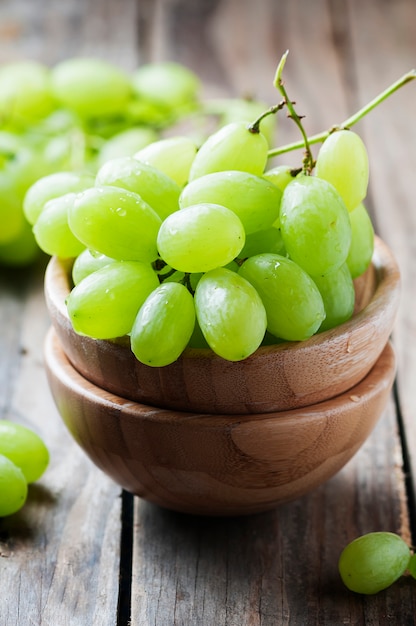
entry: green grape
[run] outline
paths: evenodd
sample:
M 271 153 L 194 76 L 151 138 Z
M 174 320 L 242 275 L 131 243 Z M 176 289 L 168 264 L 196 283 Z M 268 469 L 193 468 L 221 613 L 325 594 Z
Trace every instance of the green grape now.
M 28 487 L 26 480 L 22 471 L 8 458 L 0 454 L 0 517 L 4 517 L 15 513 L 23 507 L 27 499 Z
M 129 77 L 116 66 L 101 59 L 89 58 L 71 58 L 55 65 L 51 72 L 52 91 L 57 101 L 63 106 L 85 118 L 115 115 L 124 111 L 132 95 Z
M 211 112 L 220 117 L 220 125 L 224 126 L 230 123 L 251 120 L 255 120 L 267 110 L 270 106 L 265 103 L 255 100 L 239 98 L 227 98 L 225 99 L 217 99 L 209 101 L 204 104 L 207 114 Z M 261 122 L 261 131 L 268 141 L 269 145 L 273 144 L 275 135 L 277 130 L 277 115 L 267 115 Z
M 0 263 L 6 265 L 13 267 L 23 267 L 31 264 L 40 256 L 40 250 L 37 244 L 30 225 L 25 221 L 21 231 L 17 237 L 5 244 L 0 245 Z
M 210 348 L 217 354 L 226 360 L 235 361 L 243 360 L 249 356 L 261 345 L 266 329 L 267 321 L 265 309 L 259 295 L 254 287 L 236 272 L 223 268 L 216 268 L 204 274 L 198 283 L 195 293 L 195 306 L 198 322 L 202 332 Z
M 160 227 L 157 239 L 157 244 L 160 255 L 167 264 L 180 271 L 187 272 L 204 272 L 225 265 L 234 259 L 240 253 L 245 241 L 244 228 L 239 218 L 230 210 L 220 205 L 207 203 L 201 203 L 180 210 L 167 217 Z
M 312 277 L 320 292 L 323 299 L 326 316 L 319 329 L 321 331 L 332 328 L 348 320 L 353 315 L 355 300 L 355 295 L 354 284 L 350 272 L 346 263 L 339 268 L 323 276 L 312 276 Z
M 76 237 L 87 247 L 115 259 L 152 262 L 157 256 L 156 240 L 161 221 L 160 217 L 156 213 L 139 195 L 132 192 L 118 187 L 106 186 L 97 187 L 86 190 L 78 194 L 74 203 L 69 209 L 68 220 L 70 228 Z
M 200 87 L 200 80 L 193 72 L 181 64 L 173 62 L 161 62 L 159 63 L 151 63 L 140 66 L 132 75 L 131 80 L 134 92 L 137 97 L 148 101 L 167 110 L 174 110 L 182 106 L 196 101 Z
M 411 576 L 416 579 L 416 554 L 413 554 L 410 558 L 408 565 L 408 570 Z
M 294 177 L 292 175 L 292 167 L 285 165 L 279 165 L 265 171 L 262 178 L 264 178 L 272 183 L 280 189 L 282 193 L 288 184 L 293 181 Z
M 195 319 L 195 323 L 193 332 L 189 340 L 188 345 L 189 348 L 204 349 L 209 349 L 209 346 L 201 330 L 199 323 L 197 319 Z
M 367 193 L 369 174 L 368 156 L 365 145 L 359 135 L 349 130 L 339 130 L 330 134 L 323 143 L 319 151 L 316 162 L 316 176 L 329 182 L 335 187 L 343 199 L 347 209 L 351 211 L 362 202 Z
M 32 483 L 38 480 L 44 473 L 49 463 L 49 452 L 43 440 L 32 430 L 20 424 L 4 420 L 0 420 L 0 455 L 4 455 L 18 467 L 22 472 L 27 483 Z
M 188 181 L 191 165 L 195 157 L 197 150 L 197 146 L 193 140 L 184 136 L 178 136 L 158 140 L 143 148 L 134 154 L 134 158 L 155 167 L 163 172 L 173 180 L 182 188 Z
M 338 566 L 341 577 L 346 587 L 352 591 L 362 594 L 375 594 L 391 585 L 402 576 L 408 566 L 410 557 L 410 549 L 402 538 L 396 534 L 388 532 L 373 532 L 361 536 L 355 539 L 344 548 L 340 556 Z
M 246 238 L 245 244 L 239 255 L 240 258 L 243 259 L 263 253 L 273 253 L 286 256 L 286 252 L 283 241 L 280 229 L 273 226 L 264 230 L 258 231 L 247 235 Z
M 54 106 L 54 102 L 51 90 L 50 71 L 46 66 L 34 61 L 19 61 L 3 65 L 0 69 L 0 116 L 6 123 L 24 127 L 49 114 Z
M 75 257 L 83 251 L 85 247 L 75 236 L 69 227 L 68 222 L 68 216 L 69 208 L 72 207 L 76 197 L 76 193 L 69 193 L 62 196 L 50 200 L 46 203 L 44 208 L 33 228 L 35 238 L 40 248 L 49 255 L 55 255 L 62 258 Z
M 126 156 L 132 156 L 140 150 L 158 139 L 158 134 L 154 129 L 142 126 L 130 128 L 119 132 L 105 141 L 98 154 L 97 161 L 99 167 L 108 161 L 115 158 Z
M 28 189 L 23 202 L 23 208 L 25 216 L 29 223 L 34 225 L 47 202 L 52 199 L 67 193 L 81 191 L 86 189 L 94 185 L 94 177 L 91 175 L 67 171 L 65 172 L 56 172 L 45 176 L 34 182 L 32 186 Z
M 195 319 L 195 310 L 193 297 L 185 286 L 176 282 L 168 282 L 160 285 L 150 294 L 141 307 L 134 322 L 131 334 L 131 348 L 137 359 L 144 364 L 155 367 L 162 367 L 176 361 L 187 345 L 194 329 Z
M 364 205 L 361 202 L 354 210 L 349 213 L 352 231 L 352 237 L 347 259 L 347 263 L 353 278 L 360 276 L 369 266 L 372 259 L 374 248 L 374 230 L 371 219 Z
M 325 312 L 323 300 L 318 288 L 312 279 L 303 269 L 290 259 L 276 254 L 266 253 L 248 258 L 240 267 L 239 274 L 251 283 L 260 295 L 267 313 L 267 330 L 272 334 L 282 339 L 293 341 L 305 340 L 317 332 L 325 317 Z
M 181 190 L 179 185 L 158 169 L 148 164 L 128 156 L 110 160 L 101 167 L 97 173 L 96 180 L 96 186 L 105 186 L 110 185 L 123 188 L 136 193 L 157 213 L 162 220 L 170 214 L 179 209 L 179 197 Z
M 67 309 L 74 330 L 78 333 L 98 339 L 110 339 L 126 335 L 130 332 L 139 309 L 147 297 L 159 284 L 157 276 L 150 265 L 137 261 L 114 261 L 90 274 L 78 283 L 72 290 L 67 298 Z
M 351 226 L 348 212 L 340 196 L 334 187 L 326 181 L 315 177 L 303 175 L 293 180 L 284 190 L 282 198 L 280 216 L 282 237 L 287 251 L 291 259 L 297 263 L 308 273 L 312 275 L 320 275 L 333 271 L 339 267 L 346 261 L 351 241 Z
M 192 163 L 189 175 L 190 181 L 210 173 L 228 170 L 236 170 L 248 172 L 259 176 L 263 174 L 268 157 L 268 141 L 261 132 L 250 132 L 248 122 L 233 122 L 221 128 L 207 138 L 198 151 Z
M 256 175 L 246 172 L 233 170 L 217 172 L 197 178 L 183 188 L 179 202 L 181 208 L 204 202 L 220 204 L 233 211 L 240 219 L 243 224 L 246 234 L 265 229 L 273 224 L 279 215 L 281 198 L 281 191 L 271 183 Z
M 115 260 L 105 255 L 91 251 L 90 249 L 86 248 L 75 258 L 72 270 L 72 278 L 74 285 L 78 284 L 85 277 L 99 269 L 115 261 Z

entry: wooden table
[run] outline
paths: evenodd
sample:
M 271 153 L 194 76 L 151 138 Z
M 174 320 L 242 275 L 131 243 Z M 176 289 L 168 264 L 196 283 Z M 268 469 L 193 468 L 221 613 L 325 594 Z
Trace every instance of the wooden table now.
M 376 530 L 399 532 L 410 543 L 416 544 L 416 399 L 415 246 L 416 226 L 416 86 L 415 82 L 395 94 L 356 126 L 367 144 L 371 165 L 371 183 L 367 202 L 379 235 L 391 246 L 402 272 L 402 301 L 393 337 L 398 359 L 397 383 L 386 411 L 365 445 L 341 472 L 315 492 L 267 514 L 235 519 L 196 518 L 165 511 L 125 493 L 87 460 L 65 430 L 50 395 L 43 365 L 42 344 L 49 325 L 42 289 L 44 262 L 24 271 L 0 269 L 0 417 L 26 424 L 40 432 L 51 451 L 51 465 L 42 479 L 31 487 L 27 504 L 18 514 L 0 520 L 0 626 L 97 626 L 124 625 L 243 626 L 372 624 L 409 626 L 416 623 L 416 581 L 406 577 L 377 596 L 365 597 L 348 592 L 339 579 L 336 560 L 345 544 L 359 534 Z M 129 71 L 147 61 L 174 59 L 197 71 L 204 83 L 204 96 L 253 95 L 273 105 L 278 99 L 272 83 L 277 62 L 286 48 L 290 51 L 284 74 L 287 89 L 303 114 L 309 134 L 339 123 L 416 64 L 416 5 L 414 0 L 314 0 L 199 0 L 69 0 L 55 3 L 47 0 L 2 0 L 0 7 L 0 62 L 30 57 L 53 64 L 71 55 L 95 55 L 114 61 Z M 279 144 L 298 138 L 293 122 L 280 117 Z

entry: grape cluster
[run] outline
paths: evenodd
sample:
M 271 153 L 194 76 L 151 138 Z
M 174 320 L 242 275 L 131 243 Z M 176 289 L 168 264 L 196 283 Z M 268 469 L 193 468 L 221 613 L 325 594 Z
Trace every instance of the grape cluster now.
M 72 58 L 57 64 L 51 68 L 34 61 L 19 61 L 0 67 L 0 264 L 19 265 L 33 262 L 39 251 L 30 226 L 22 210 L 23 199 L 29 187 L 40 178 L 56 172 L 87 172 L 95 174 L 98 168 L 111 158 L 132 154 L 156 140 L 185 119 L 192 120 L 198 116 L 198 127 L 203 128 L 203 120 L 218 121 L 233 115 L 244 115 L 246 110 L 257 112 L 259 103 L 233 99 L 215 102 L 202 103 L 200 80 L 192 71 L 178 63 L 168 62 L 143 65 L 129 73 L 104 60 L 92 58 Z M 69 183 L 68 191 L 74 187 Z
M 356 538 L 345 547 L 340 556 L 338 566 L 341 578 L 348 589 L 357 593 L 369 595 L 375 594 L 387 588 L 400 578 L 407 571 L 412 577 L 416 578 L 416 555 L 412 554 L 406 542 L 398 535 L 391 532 L 380 531 L 368 533 Z
M 63 257 L 76 257 L 73 268 L 74 285 L 66 304 L 75 331 L 101 340 L 130 335 L 132 350 L 139 361 L 151 366 L 165 366 L 176 360 L 186 347 L 209 347 L 222 358 L 232 361 L 245 359 L 264 343 L 305 340 L 320 331 L 334 327 L 350 318 L 354 308 L 354 278 L 363 273 L 371 261 L 375 235 L 364 203 L 368 181 L 368 156 L 361 138 L 351 130 L 339 130 L 330 134 L 318 153 L 315 173 L 279 166 L 267 169 L 269 142 L 259 127 L 237 120 L 219 127 L 199 147 L 184 135 L 157 140 L 132 155 L 110 159 L 99 168 L 93 183 L 83 178 L 44 177 L 34 184 L 26 195 L 24 207 L 39 244 L 47 253 Z
M 28 492 L 28 484 L 35 482 L 42 476 L 49 463 L 49 452 L 42 439 L 32 430 L 22 425 L 5 420 L 0 420 L 0 517 L 8 516 L 18 511 L 25 504 Z

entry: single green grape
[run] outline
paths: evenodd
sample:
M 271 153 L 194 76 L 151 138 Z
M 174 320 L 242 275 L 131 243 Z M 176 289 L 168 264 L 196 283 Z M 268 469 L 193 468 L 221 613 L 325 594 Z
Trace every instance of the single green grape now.
M 6 456 L 11 461 L 21 470 L 27 483 L 32 483 L 39 479 L 45 471 L 49 463 L 49 453 L 48 449 L 40 436 L 32 430 L 20 424 L 4 420 L 0 420 L 0 455 Z
M 0 454 L 0 517 L 12 515 L 22 508 L 25 503 L 27 498 L 28 488 L 27 482 L 22 471 L 6 456 Z
M 269 169 L 264 172 L 263 177 L 264 178 L 272 183 L 280 189 L 282 193 L 288 184 L 293 181 L 292 168 L 287 165 L 280 165 Z
M 258 100 L 239 98 L 225 98 L 221 99 L 215 99 L 202 103 L 208 113 L 212 112 L 218 116 L 220 121 L 220 126 L 224 126 L 231 123 L 250 120 L 254 121 L 269 108 L 268 104 Z M 277 129 L 277 115 L 269 115 L 261 120 L 261 132 L 266 138 L 271 147 L 273 145 Z
M 100 253 L 94 252 L 87 248 L 85 248 L 75 259 L 72 268 L 72 279 L 75 286 L 84 278 L 102 267 L 114 262 L 116 260 Z
M 195 157 L 197 150 L 197 146 L 193 140 L 185 136 L 177 136 L 158 140 L 146 146 L 134 154 L 134 158 L 155 167 L 163 172 L 173 180 L 182 188 L 188 181 L 191 165 Z
M 317 332 L 325 317 L 325 310 L 323 300 L 318 288 L 312 279 L 303 269 L 290 259 L 276 254 L 266 253 L 248 258 L 240 267 L 239 274 L 252 284 L 260 295 L 267 314 L 267 330 L 272 334 L 282 339 L 293 341 L 305 340 Z
M 157 141 L 159 137 L 158 133 L 152 128 L 143 126 L 139 127 L 128 128 L 117 133 L 105 141 L 103 145 L 100 149 L 97 158 L 97 165 L 100 167 L 109 160 L 116 158 L 127 156 L 132 156 L 141 149 L 155 141 Z
M 168 216 L 161 225 L 157 239 L 157 244 L 160 256 L 171 267 L 184 272 L 205 272 L 228 263 L 238 256 L 245 242 L 245 234 L 243 225 L 237 215 L 225 207 L 220 205 L 208 203 L 202 203 L 187 207 Z
M 66 301 L 68 313 L 74 330 L 78 333 L 98 339 L 110 339 L 126 335 L 130 332 L 139 309 L 147 297 L 159 284 L 157 276 L 150 265 L 137 261 L 114 261 L 90 274 L 78 283 L 69 294 Z
M 214 172 L 236 170 L 248 172 L 259 176 L 263 174 L 268 158 L 268 141 L 261 132 L 250 132 L 249 123 L 240 121 L 231 123 L 221 128 L 209 136 L 199 149 L 193 161 L 189 175 L 189 181 Z
M 47 202 L 52 199 L 66 194 L 72 192 L 76 192 L 84 190 L 94 185 L 94 177 L 89 174 L 82 174 L 75 172 L 67 171 L 65 172 L 57 172 L 44 176 L 39 179 L 28 189 L 23 202 L 23 208 L 25 216 L 29 223 L 34 225 Z
M 393 584 L 397 579 L 401 577 L 408 567 L 411 554 L 408 545 L 399 535 L 389 532 L 372 532 L 361 536 L 355 539 L 344 548 L 340 556 L 338 564 L 339 572 L 346 587 L 352 591 L 362 594 L 375 594 Z
M 131 348 L 137 359 L 144 364 L 155 367 L 163 367 L 176 361 L 187 345 L 192 335 L 195 322 L 195 309 L 192 295 L 184 285 L 176 282 L 168 282 L 160 285 L 150 294 L 142 305 L 134 322 L 131 333 Z
M 408 568 L 407 568 L 411 576 L 416 579 L 416 554 L 412 554 L 412 556 L 411 556 L 408 564 Z
M 281 192 L 277 187 L 263 178 L 247 172 L 233 170 L 217 172 L 197 178 L 184 187 L 180 196 L 179 203 L 182 208 L 195 204 L 205 202 L 223 205 L 234 212 L 240 219 L 243 224 L 246 234 L 266 229 L 272 225 L 278 217 L 280 212 Z
M 197 101 L 199 92 L 201 86 L 200 81 L 196 74 L 186 67 L 181 64 L 173 62 L 157 62 L 142 65 L 134 71 L 131 77 L 131 81 L 134 93 L 139 99 L 143 99 L 153 103 L 167 111 L 193 103 Z
M 17 61 L 3 65 L 0 69 L 0 115 L 3 123 L 25 127 L 46 116 L 54 108 L 54 102 L 52 94 L 49 68 L 35 61 Z
M 68 213 L 76 198 L 76 194 L 72 192 L 50 200 L 46 203 L 33 228 L 35 238 L 40 248 L 49 255 L 55 255 L 62 258 L 75 257 L 83 251 L 85 247 L 72 232 L 68 224 Z
M 151 262 L 157 258 L 156 238 L 162 221 L 155 211 L 137 194 L 120 187 L 108 186 L 96 186 L 79 193 L 73 204 L 69 207 L 68 220 L 70 228 L 76 237 L 87 247 L 115 259 Z
M 255 288 L 246 280 L 237 273 L 224 268 L 216 268 L 204 274 L 199 281 L 195 293 L 195 309 L 200 328 L 209 346 L 217 354 L 228 361 L 238 361 L 247 358 L 261 345 L 266 329 L 267 323 L 266 312 L 261 299 Z
M 355 209 L 364 199 L 367 193 L 369 174 L 369 167 L 367 150 L 362 140 L 358 134 L 350 130 L 339 130 L 330 134 L 324 142 L 319 150 L 316 162 L 316 176 L 329 182 L 337 189 L 349 211 Z
M 59 103 L 84 118 L 93 118 L 118 114 L 124 111 L 132 95 L 130 77 L 114 65 L 101 59 L 91 58 L 74 57 L 56 64 L 51 71 L 51 83 L 54 96 Z
M 281 231 L 285 247 L 291 259 L 297 263 L 308 273 L 312 275 L 323 275 L 335 270 L 346 261 L 351 241 L 351 226 L 348 212 L 339 194 L 331 184 L 324 180 L 311 176 L 303 175 L 296 178 L 288 184 L 283 193 L 280 214 Z
M 369 266 L 371 262 L 374 250 L 374 230 L 372 222 L 367 210 L 361 202 L 356 208 L 349 213 L 350 220 L 351 224 L 352 234 L 351 242 L 347 258 L 347 264 L 354 279 L 364 273 Z
M 339 325 L 349 319 L 353 314 L 355 302 L 355 295 L 354 284 L 347 263 L 344 263 L 341 267 L 329 273 L 322 276 L 312 276 L 312 277 L 320 292 L 323 299 L 326 316 L 321 325 L 318 331 L 324 331 Z
M 110 160 L 99 169 L 96 176 L 96 186 L 114 186 L 123 188 L 138 194 L 159 216 L 162 220 L 170 214 L 179 209 L 179 197 L 181 190 L 178 184 L 161 171 L 147 163 L 141 162 L 134 158 L 127 156 Z

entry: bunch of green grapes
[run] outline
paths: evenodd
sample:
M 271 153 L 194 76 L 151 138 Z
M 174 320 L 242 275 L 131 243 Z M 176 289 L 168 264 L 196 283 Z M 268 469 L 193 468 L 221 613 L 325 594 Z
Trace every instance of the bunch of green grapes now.
M 200 95 L 200 80 L 191 70 L 178 63 L 170 62 L 145 64 L 129 73 L 109 62 L 94 58 L 70 58 L 51 67 L 32 61 L 21 61 L 4 65 L 0 69 L 0 264 L 21 265 L 30 263 L 38 257 L 39 250 L 23 208 L 23 199 L 28 189 L 40 178 L 58 172 L 72 172 L 77 175 L 94 174 L 107 161 L 116 157 L 129 156 L 162 137 L 164 133 L 186 118 L 189 122 L 198 116 L 204 118 L 209 112 L 203 105 Z M 219 112 L 231 111 L 233 99 L 216 107 Z M 234 115 L 244 114 L 236 110 Z
M 341 578 L 348 589 L 357 593 L 369 595 L 375 594 L 389 587 L 407 572 L 416 579 L 416 555 L 412 554 L 408 544 L 396 533 L 379 531 L 368 533 L 356 538 L 345 547 L 340 556 L 338 566 Z
M 0 517 L 11 515 L 21 509 L 26 502 L 28 491 L 28 485 L 38 480 L 43 474 L 49 464 L 49 452 L 42 439 L 32 430 L 19 424 L 5 420 L 0 420 Z
M 225 360 L 236 361 L 250 357 L 264 342 L 301 341 L 351 318 L 355 296 L 353 280 L 371 264 L 374 234 L 371 221 L 363 204 L 368 185 L 368 158 L 364 144 L 355 132 L 340 130 L 329 135 L 318 154 L 315 172 L 291 170 L 287 167 L 268 168 L 269 142 L 259 126 L 243 121 L 232 121 L 215 130 L 200 146 L 184 135 L 157 140 L 130 156 L 121 156 L 105 162 L 97 171 L 93 184 L 81 190 L 72 182 L 45 177 L 28 190 L 24 208 L 39 244 L 48 254 L 75 258 L 73 269 L 74 286 L 66 302 L 74 331 L 99 339 L 110 339 L 129 334 L 132 349 L 138 360 L 150 366 L 165 366 L 176 360 L 187 347 L 208 347 Z

